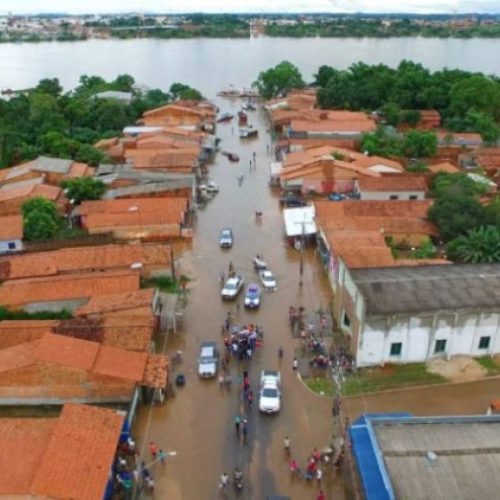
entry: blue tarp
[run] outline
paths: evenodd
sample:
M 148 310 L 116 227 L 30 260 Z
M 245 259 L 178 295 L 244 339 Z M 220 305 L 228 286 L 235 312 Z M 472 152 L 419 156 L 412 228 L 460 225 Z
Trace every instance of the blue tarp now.
M 395 496 L 390 481 L 383 459 L 382 455 L 371 426 L 371 421 L 376 420 L 391 420 L 391 418 L 411 417 L 410 413 L 394 413 L 390 414 L 366 414 L 357 419 L 349 429 L 350 436 L 354 458 L 356 462 L 362 483 L 365 496 L 367 500 L 394 500 Z

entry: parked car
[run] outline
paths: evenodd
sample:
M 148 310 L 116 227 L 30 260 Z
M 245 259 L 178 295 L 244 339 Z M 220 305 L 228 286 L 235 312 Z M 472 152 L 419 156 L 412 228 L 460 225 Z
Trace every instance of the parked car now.
M 209 181 L 206 185 L 206 189 L 207 193 L 218 193 L 219 191 L 219 185 L 213 181 Z
M 264 269 L 266 270 L 261 270 L 259 274 L 264 289 L 273 291 L 276 290 L 277 286 L 276 278 L 270 270 Z
M 268 371 L 264 370 L 261 374 L 259 397 L 259 410 L 263 413 L 270 414 L 279 412 L 281 407 L 281 377 L 279 371 Z
M 250 308 L 257 308 L 260 306 L 261 298 L 261 292 L 260 287 L 256 284 L 250 283 L 247 288 L 244 303 L 245 307 Z
M 279 199 L 279 203 L 281 207 L 302 207 L 307 205 L 306 201 L 301 197 L 294 193 L 287 193 Z
M 200 349 L 200 353 L 198 361 L 198 373 L 201 378 L 212 378 L 216 376 L 218 369 L 218 352 L 217 345 L 215 341 L 206 341 L 201 344 Z
M 236 276 L 229 278 L 226 282 L 221 292 L 222 299 L 229 300 L 234 299 L 238 295 L 242 288 L 244 284 L 244 279 L 240 276 Z
M 346 199 L 346 196 L 343 194 L 335 192 L 333 192 L 328 195 L 328 199 L 331 201 L 341 201 Z
M 233 234 L 232 229 L 228 228 L 225 228 L 221 230 L 219 238 L 219 244 L 221 248 L 231 248 L 233 244 Z

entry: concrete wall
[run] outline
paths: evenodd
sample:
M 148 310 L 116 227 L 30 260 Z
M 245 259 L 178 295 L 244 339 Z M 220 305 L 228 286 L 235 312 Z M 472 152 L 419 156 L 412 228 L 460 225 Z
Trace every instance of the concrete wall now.
M 485 356 L 500 353 L 500 314 L 498 310 L 488 312 L 460 311 L 455 312 L 441 311 L 416 315 L 405 315 L 382 317 L 369 317 L 365 319 L 356 357 L 358 366 L 377 365 L 387 363 L 399 363 L 424 362 L 435 357 L 450 357 L 456 355 Z M 400 355 L 391 355 L 391 345 L 395 343 L 402 343 L 402 349 Z M 435 353 L 436 341 L 445 340 L 446 344 L 444 352 Z M 489 345 L 486 349 L 479 347 L 481 337 L 490 337 Z
M 23 250 L 23 245 L 22 240 L 18 239 L 13 239 L 11 240 L 6 240 L 0 241 L 0 254 L 13 253 Z M 11 249 L 10 246 L 14 246 Z
M 421 191 L 406 191 L 382 192 L 376 191 L 372 192 L 368 191 L 360 191 L 360 200 L 378 200 L 382 201 L 394 199 L 390 196 L 397 196 L 399 200 L 408 200 L 412 199 L 425 200 L 425 193 Z M 416 198 L 411 198 L 412 196 L 416 196 Z

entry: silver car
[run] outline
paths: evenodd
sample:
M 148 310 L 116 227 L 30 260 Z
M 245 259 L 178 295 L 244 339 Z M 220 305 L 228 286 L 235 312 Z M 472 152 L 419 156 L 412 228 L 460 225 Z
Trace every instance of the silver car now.
M 218 351 L 217 346 L 215 341 L 206 341 L 201 344 L 200 349 L 200 353 L 198 361 L 198 373 L 201 378 L 213 378 L 217 375 L 218 367 Z

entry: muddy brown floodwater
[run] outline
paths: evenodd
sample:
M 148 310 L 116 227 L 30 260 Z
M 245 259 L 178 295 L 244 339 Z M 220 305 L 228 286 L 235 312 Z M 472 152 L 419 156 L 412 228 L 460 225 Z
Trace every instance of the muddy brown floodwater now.
M 267 495 L 279 493 L 295 499 L 314 499 L 320 489 L 316 482 L 309 484 L 302 480 L 292 480 L 283 448 L 283 438 L 288 434 L 292 442 L 292 455 L 302 467 L 314 447 L 321 448 L 327 444 L 330 431 L 330 401 L 316 397 L 305 389 L 292 371 L 291 364 L 298 340 L 292 338 L 288 324 L 289 305 L 304 306 L 308 312 L 328 305 L 328 286 L 313 249 L 305 251 L 303 285 L 299 286 L 300 254 L 285 245 L 282 216 L 277 197 L 268 187 L 270 156 L 267 147 L 271 143 L 264 111 L 249 112 L 249 122 L 259 129 L 259 138 L 245 141 L 239 139 L 236 121 L 217 125 L 217 136 L 221 138 L 221 149 L 237 153 L 241 162 L 234 164 L 218 153 L 208 175 L 220 185 L 220 193 L 198 210 L 192 249 L 179 256 L 180 271 L 192 277 L 182 332 L 172 336 L 168 345 L 168 352 L 183 350 L 183 363 L 175 370 L 184 372 L 188 381 L 163 407 L 141 408 L 135 425 L 141 445 L 152 439 L 164 450 L 176 450 L 177 456 L 168 458 L 166 466 L 154 465 L 155 498 L 206 500 L 222 498 L 265 499 Z M 229 310 L 235 315 L 235 324 L 255 323 L 264 328 L 263 347 L 248 364 L 253 391 L 257 397 L 259 375 L 262 369 L 281 369 L 283 393 L 282 409 L 277 416 L 259 415 L 256 396 L 253 409 L 249 413 L 242 403 L 237 383 L 230 391 L 222 391 L 215 380 L 199 380 L 196 371 L 200 341 L 217 340 L 223 352 L 221 326 Z M 239 313 L 234 302 L 222 303 L 218 278 L 220 270 L 227 272 L 230 260 L 248 282 L 257 281 L 258 276 L 253 269 L 252 258 L 261 253 L 278 280 L 278 291 L 263 293 L 261 308 L 255 312 L 244 311 L 241 292 Z M 244 471 L 244 488 L 238 495 L 231 486 L 222 496 L 218 487 L 220 473 L 227 471 L 230 476 L 235 465 Z M 333 471 L 325 471 L 322 488 L 337 499 L 345 497 L 340 482 Z M 247 443 L 239 442 L 232 422 L 237 414 L 248 415 L 249 433 Z M 230 226 L 234 232 L 234 247 L 230 250 L 221 250 L 218 245 L 219 230 Z M 242 101 L 218 100 L 221 112 L 237 113 Z M 250 172 L 248 168 L 254 151 L 257 159 L 256 172 Z M 244 368 L 232 361 L 233 379 Z M 254 213 L 257 209 L 263 212 L 262 222 L 256 222 Z M 278 360 L 278 347 L 284 348 L 284 359 Z M 239 188 L 237 177 L 244 173 L 244 181 Z

